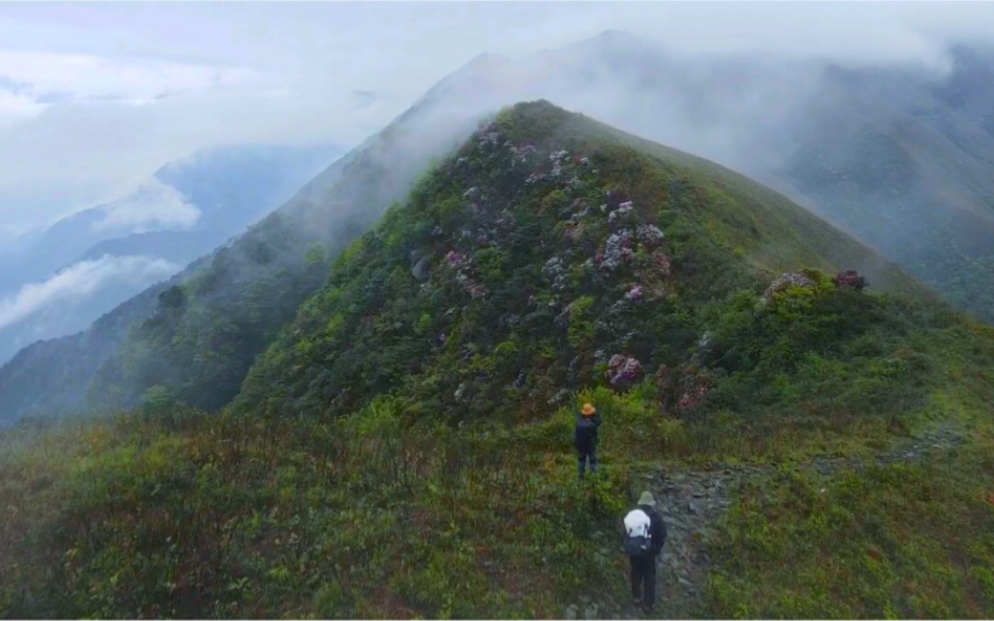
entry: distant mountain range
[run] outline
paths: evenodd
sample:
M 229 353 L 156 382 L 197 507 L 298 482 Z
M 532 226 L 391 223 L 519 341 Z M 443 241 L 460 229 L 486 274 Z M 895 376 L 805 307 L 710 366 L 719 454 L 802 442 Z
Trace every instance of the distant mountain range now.
M 299 147 L 247 145 L 205 150 L 166 165 L 128 196 L 65 217 L 48 228 L 25 235 L 0 252 L 0 360 L 6 360 L 22 347 L 37 340 L 57 337 L 85 329 L 92 321 L 155 282 L 170 277 L 195 258 L 208 253 L 283 201 L 341 152 L 334 146 Z

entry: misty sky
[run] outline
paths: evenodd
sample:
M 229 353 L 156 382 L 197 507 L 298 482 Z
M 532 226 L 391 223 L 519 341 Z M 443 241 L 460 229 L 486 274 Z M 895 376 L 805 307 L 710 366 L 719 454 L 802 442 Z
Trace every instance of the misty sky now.
M 911 62 L 942 66 L 944 45 L 951 39 L 979 40 L 994 33 L 994 5 L 987 3 L 763 3 L 485 3 L 446 3 L 248 3 L 108 3 L 104 4 L 0 3 L 0 242 L 14 233 L 130 191 L 164 163 L 205 147 L 252 142 L 283 144 L 335 143 L 350 148 L 400 114 L 437 81 L 481 53 L 490 52 L 517 58 L 587 38 L 607 29 L 625 30 L 658 42 L 674 55 L 750 51 L 831 57 L 846 62 Z

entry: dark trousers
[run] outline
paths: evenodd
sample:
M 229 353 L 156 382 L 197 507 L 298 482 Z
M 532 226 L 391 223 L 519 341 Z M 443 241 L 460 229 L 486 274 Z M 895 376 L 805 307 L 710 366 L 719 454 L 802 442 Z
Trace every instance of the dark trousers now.
M 584 451 L 583 450 L 579 451 L 578 464 L 578 471 L 581 478 L 585 472 L 585 465 L 589 462 L 590 469 L 591 473 L 596 473 L 597 467 L 596 447 L 591 447 Z
M 636 600 L 642 599 L 643 607 L 650 610 L 655 603 L 656 571 L 655 555 L 651 556 L 642 557 L 630 556 L 631 566 L 631 577 L 632 595 Z

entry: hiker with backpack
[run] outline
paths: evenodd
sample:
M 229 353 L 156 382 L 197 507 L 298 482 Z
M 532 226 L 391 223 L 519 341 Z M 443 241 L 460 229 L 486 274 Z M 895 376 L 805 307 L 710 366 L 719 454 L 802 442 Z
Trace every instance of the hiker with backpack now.
M 589 403 L 585 403 L 576 418 L 574 433 L 575 446 L 578 453 L 579 465 L 578 463 L 579 478 L 584 476 L 586 464 L 589 462 L 591 474 L 596 473 L 597 467 L 596 451 L 598 438 L 598 428 L 601 422 L 600 417 L 593 405 Z
M 646 613 L 651 612 L 655 602 L 656 572 L 656 558 L 664 545 L 667 534 L 665 525 L 655 509 L 655 501 L 650 491 L 644 491 L 640 496 L 637 507 L 628 513 L 624 519 L 624 551 L 630 557 L 632 595 L 636 605 L 641 604 Z

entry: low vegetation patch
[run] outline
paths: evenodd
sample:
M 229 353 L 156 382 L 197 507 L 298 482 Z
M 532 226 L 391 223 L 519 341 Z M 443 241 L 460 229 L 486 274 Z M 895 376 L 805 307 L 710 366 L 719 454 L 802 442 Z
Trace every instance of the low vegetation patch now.
M 708 585 L 709 616 L 724 618 L 988 618 L 994 608 L 994 499 L 991 482 L 994 471 L 994 447 L 987 441 L 945 453 L 938 449 L 913 461 L 843 472 L 826 481 L 813 474 L 784 473 L 766 482 L 750 484 L 739 502 L 723 519 L 711 550 L 716 564 Z

